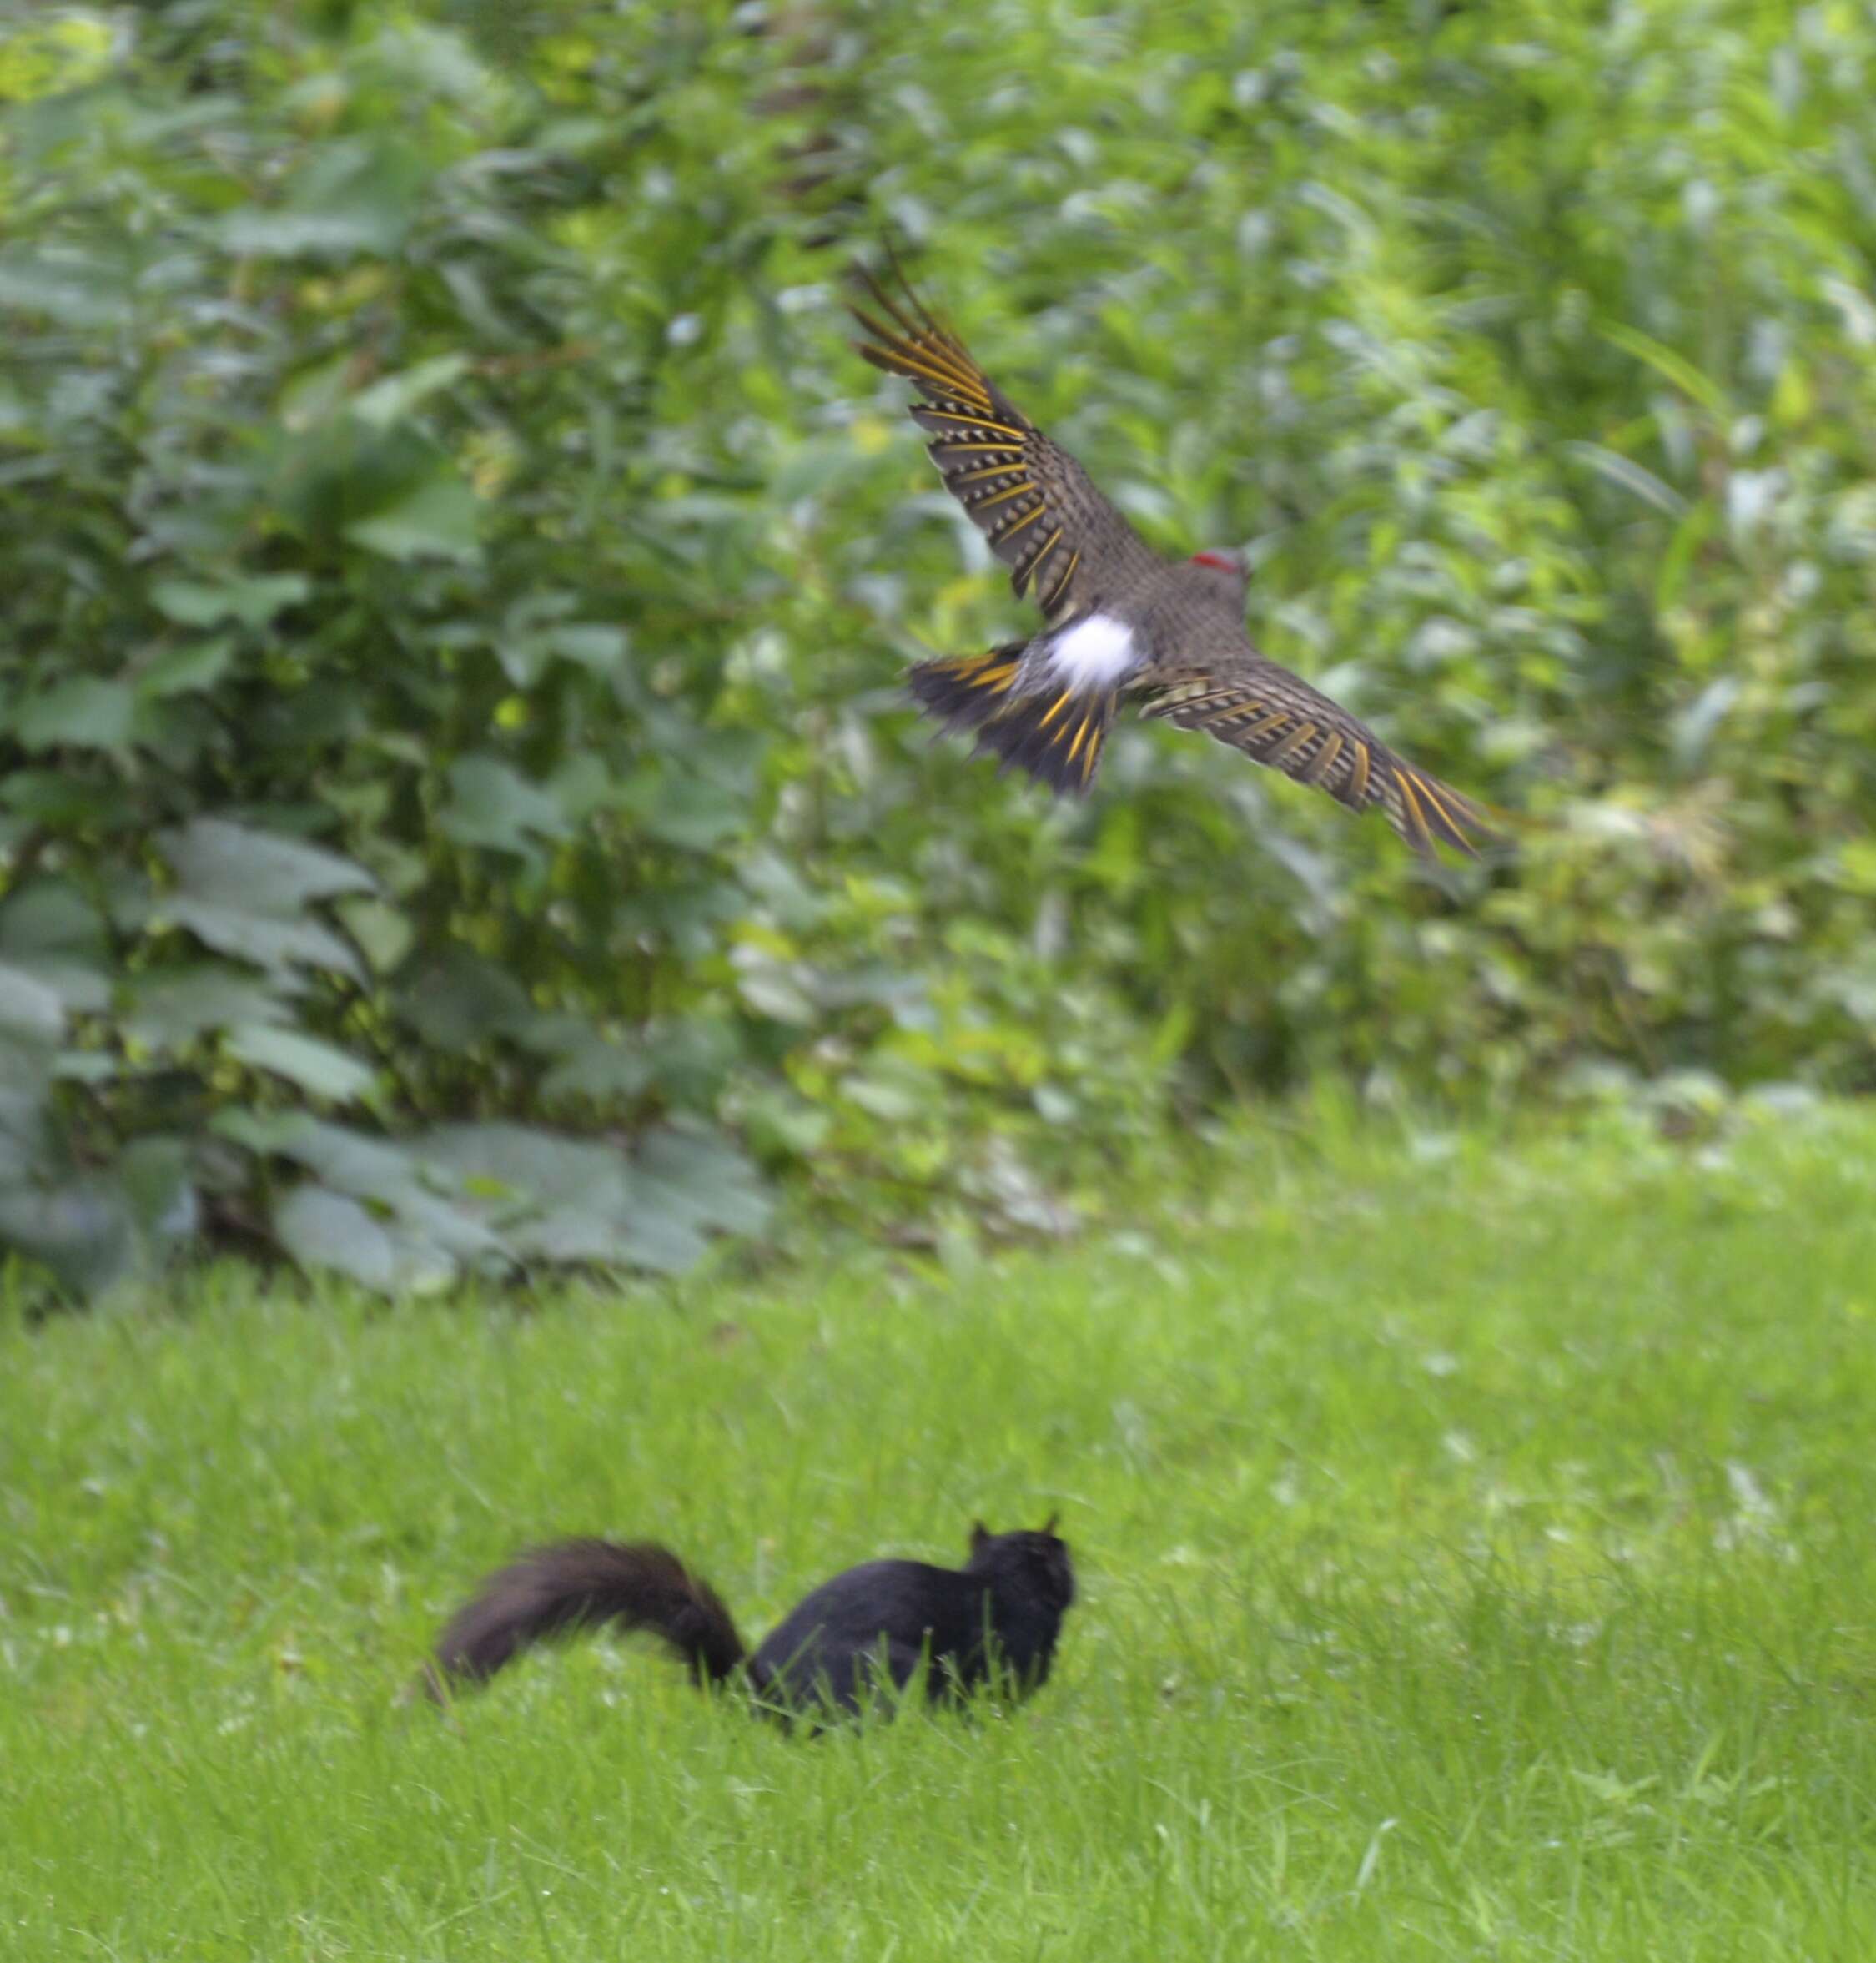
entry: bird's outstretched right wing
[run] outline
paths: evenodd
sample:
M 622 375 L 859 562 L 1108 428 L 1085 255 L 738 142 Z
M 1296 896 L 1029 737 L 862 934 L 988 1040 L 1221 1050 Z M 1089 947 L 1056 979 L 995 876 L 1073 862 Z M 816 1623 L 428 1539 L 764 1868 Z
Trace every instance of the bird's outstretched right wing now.
M 1411 764 L 1387 747 L 1366 724 L 1281 666 L 1259 657 L 1245 664 L 1232 662 L 1210 671 L 1196 664 L 1142 704 L 1142 714 L 1204 732 L 1297 781 L 1319 787 L 1355 813 L 1379 803 L 1396 832 L 1419 852 L 1431 857 L 1436 843 L 1476 857 L 1480 843 L 1503 836 L 1491 814 L 1472 800 Z
M 928 450 L 945 482 L 1012 572 L 1012 588 L 1019 597 L 1032 584 L 1045 618 L 1064 620 L 1098 600 L 1103 587 L 1130 581 L 1158 566 L 1160 561 L 1072 457 L 1044 435 L 984 374 L 958 337 L 919 300 L 894 264 L 903 300 L 897 300 L 863 268 L 858 271 L 884 320 L 855 307 L 851 310 L 869 338 L 854 344 L 862 356 L 878 368 L 913 382 L 923 399 L 909 413 L 929 435 Z

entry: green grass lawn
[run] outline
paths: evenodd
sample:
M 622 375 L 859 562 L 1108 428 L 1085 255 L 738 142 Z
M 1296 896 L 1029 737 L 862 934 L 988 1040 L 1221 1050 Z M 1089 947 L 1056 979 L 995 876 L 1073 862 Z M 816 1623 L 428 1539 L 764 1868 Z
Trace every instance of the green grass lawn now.
M 159 1306 L 0 1327 L 0 1945 L 7 1958 L 1845 1958 L 1876 1955 L 1876 1117 L 1824 1110 L 1692 1151 L 1615 1135 L 1522 1145 L 1407 1136 L 1244 1150 L 1192 1216 L 938 1276 L 870 1253 L 812 1275 L 392 1307 L 217 1272 Z M 544 1533 L 605 1530 L 666 1538 L 723 1589 L 752 1641 L 811 1583 L 877 1553 L 955 1557 L 972 1518 L 1031 1525 L 1059 1506 L 1084 1583 L 1049 1687 L 1023 1710 L 792 1740 L 697 1692 L 659 1653 L 599 1642 L 529 1660 L 446 1723 L 397 1697 L 440 1618 L 488 1565 Z

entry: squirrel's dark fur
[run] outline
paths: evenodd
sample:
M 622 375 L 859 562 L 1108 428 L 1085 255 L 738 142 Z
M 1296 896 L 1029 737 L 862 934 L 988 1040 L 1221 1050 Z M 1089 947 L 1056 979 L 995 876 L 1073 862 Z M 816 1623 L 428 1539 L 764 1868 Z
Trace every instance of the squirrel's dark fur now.
M 740 1678 L 764 1708 L 784 1713 L 817 1704 L 856 1710 L 885 1669 L 895 1689 L 903 1689 L 923 1663 L 932 1702 L 963 1696 L 998 1673 L 1021 1694 L 1046 1680 L 1063 1617 L 1075 1597 L 1072 1563 L 1052 1519 L 1043 1529 L 994 1534 L 976 1524 L 966 1566 L 955 1571 L 910 1560 L 876 1559 L 839 1573 L 810 1593 L 750 1655 L 719 1595 L 663 1547 L 573 1538 L 534 1549 L 493 1576 L 443 1630 L 426 1683 L 432 1696 L 445 1696 L 446 1686 L 483 1682 L 536 1641 L 605 1624 L 655 1633 L 682 1658 L 700 1685 Z

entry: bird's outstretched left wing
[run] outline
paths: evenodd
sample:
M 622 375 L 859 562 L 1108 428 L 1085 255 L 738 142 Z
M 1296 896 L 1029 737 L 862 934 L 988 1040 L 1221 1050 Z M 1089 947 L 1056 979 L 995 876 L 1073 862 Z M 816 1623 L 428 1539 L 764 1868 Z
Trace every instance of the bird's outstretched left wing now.
M 929 435 L 928 450 L 946 484 L 1012 572 L 1012 588 L 1019 597 L 1032 585 L 1046 618 L 1064 619 L 1098 600 L 1103 588 L 1137 578 L 1162 563 L 1074 459 L 1043 434 L 984 374 L 956 335 L 931 312 L 898 273 L 903 299 L 896 300 L 870 273 L 858 269 L 883 320 L 856 306 L 851 310 L 868 338 L 854 345 L 868 362 L 914 383 L 923 398 L 909 412 Z
M 1382 742 L 1366 724 L 1281 666 L 1257 657 L 1247 662 L 1227 662 L 1210 671 L 1199 663 L 1161 687 L 1142 706 L 1143 715 L 1164 719 L 1184 729 L 1201 731 L 1298 781 L 1320 788 L 1355 813 L 1380 803 L 1396 831 L 1419 852 L 1431 857 L 1436 843 L 1476 857 L 1479 843 L 1501 836 L 1489 815 L 1480 805 L 1407 762 Z

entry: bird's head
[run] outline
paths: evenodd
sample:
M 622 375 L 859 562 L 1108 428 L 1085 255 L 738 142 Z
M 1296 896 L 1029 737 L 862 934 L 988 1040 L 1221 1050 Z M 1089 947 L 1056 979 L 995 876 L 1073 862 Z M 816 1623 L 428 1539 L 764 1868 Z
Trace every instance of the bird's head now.
M 1189 562 L 1195 567 L 1200 569 L 1210 579 L 1228 586 L 1241 599 L 1248 581 L 1248 569 L 1241 555 L 1230 550 L 1215 548 L 1203 551 L 1193 556 Z

